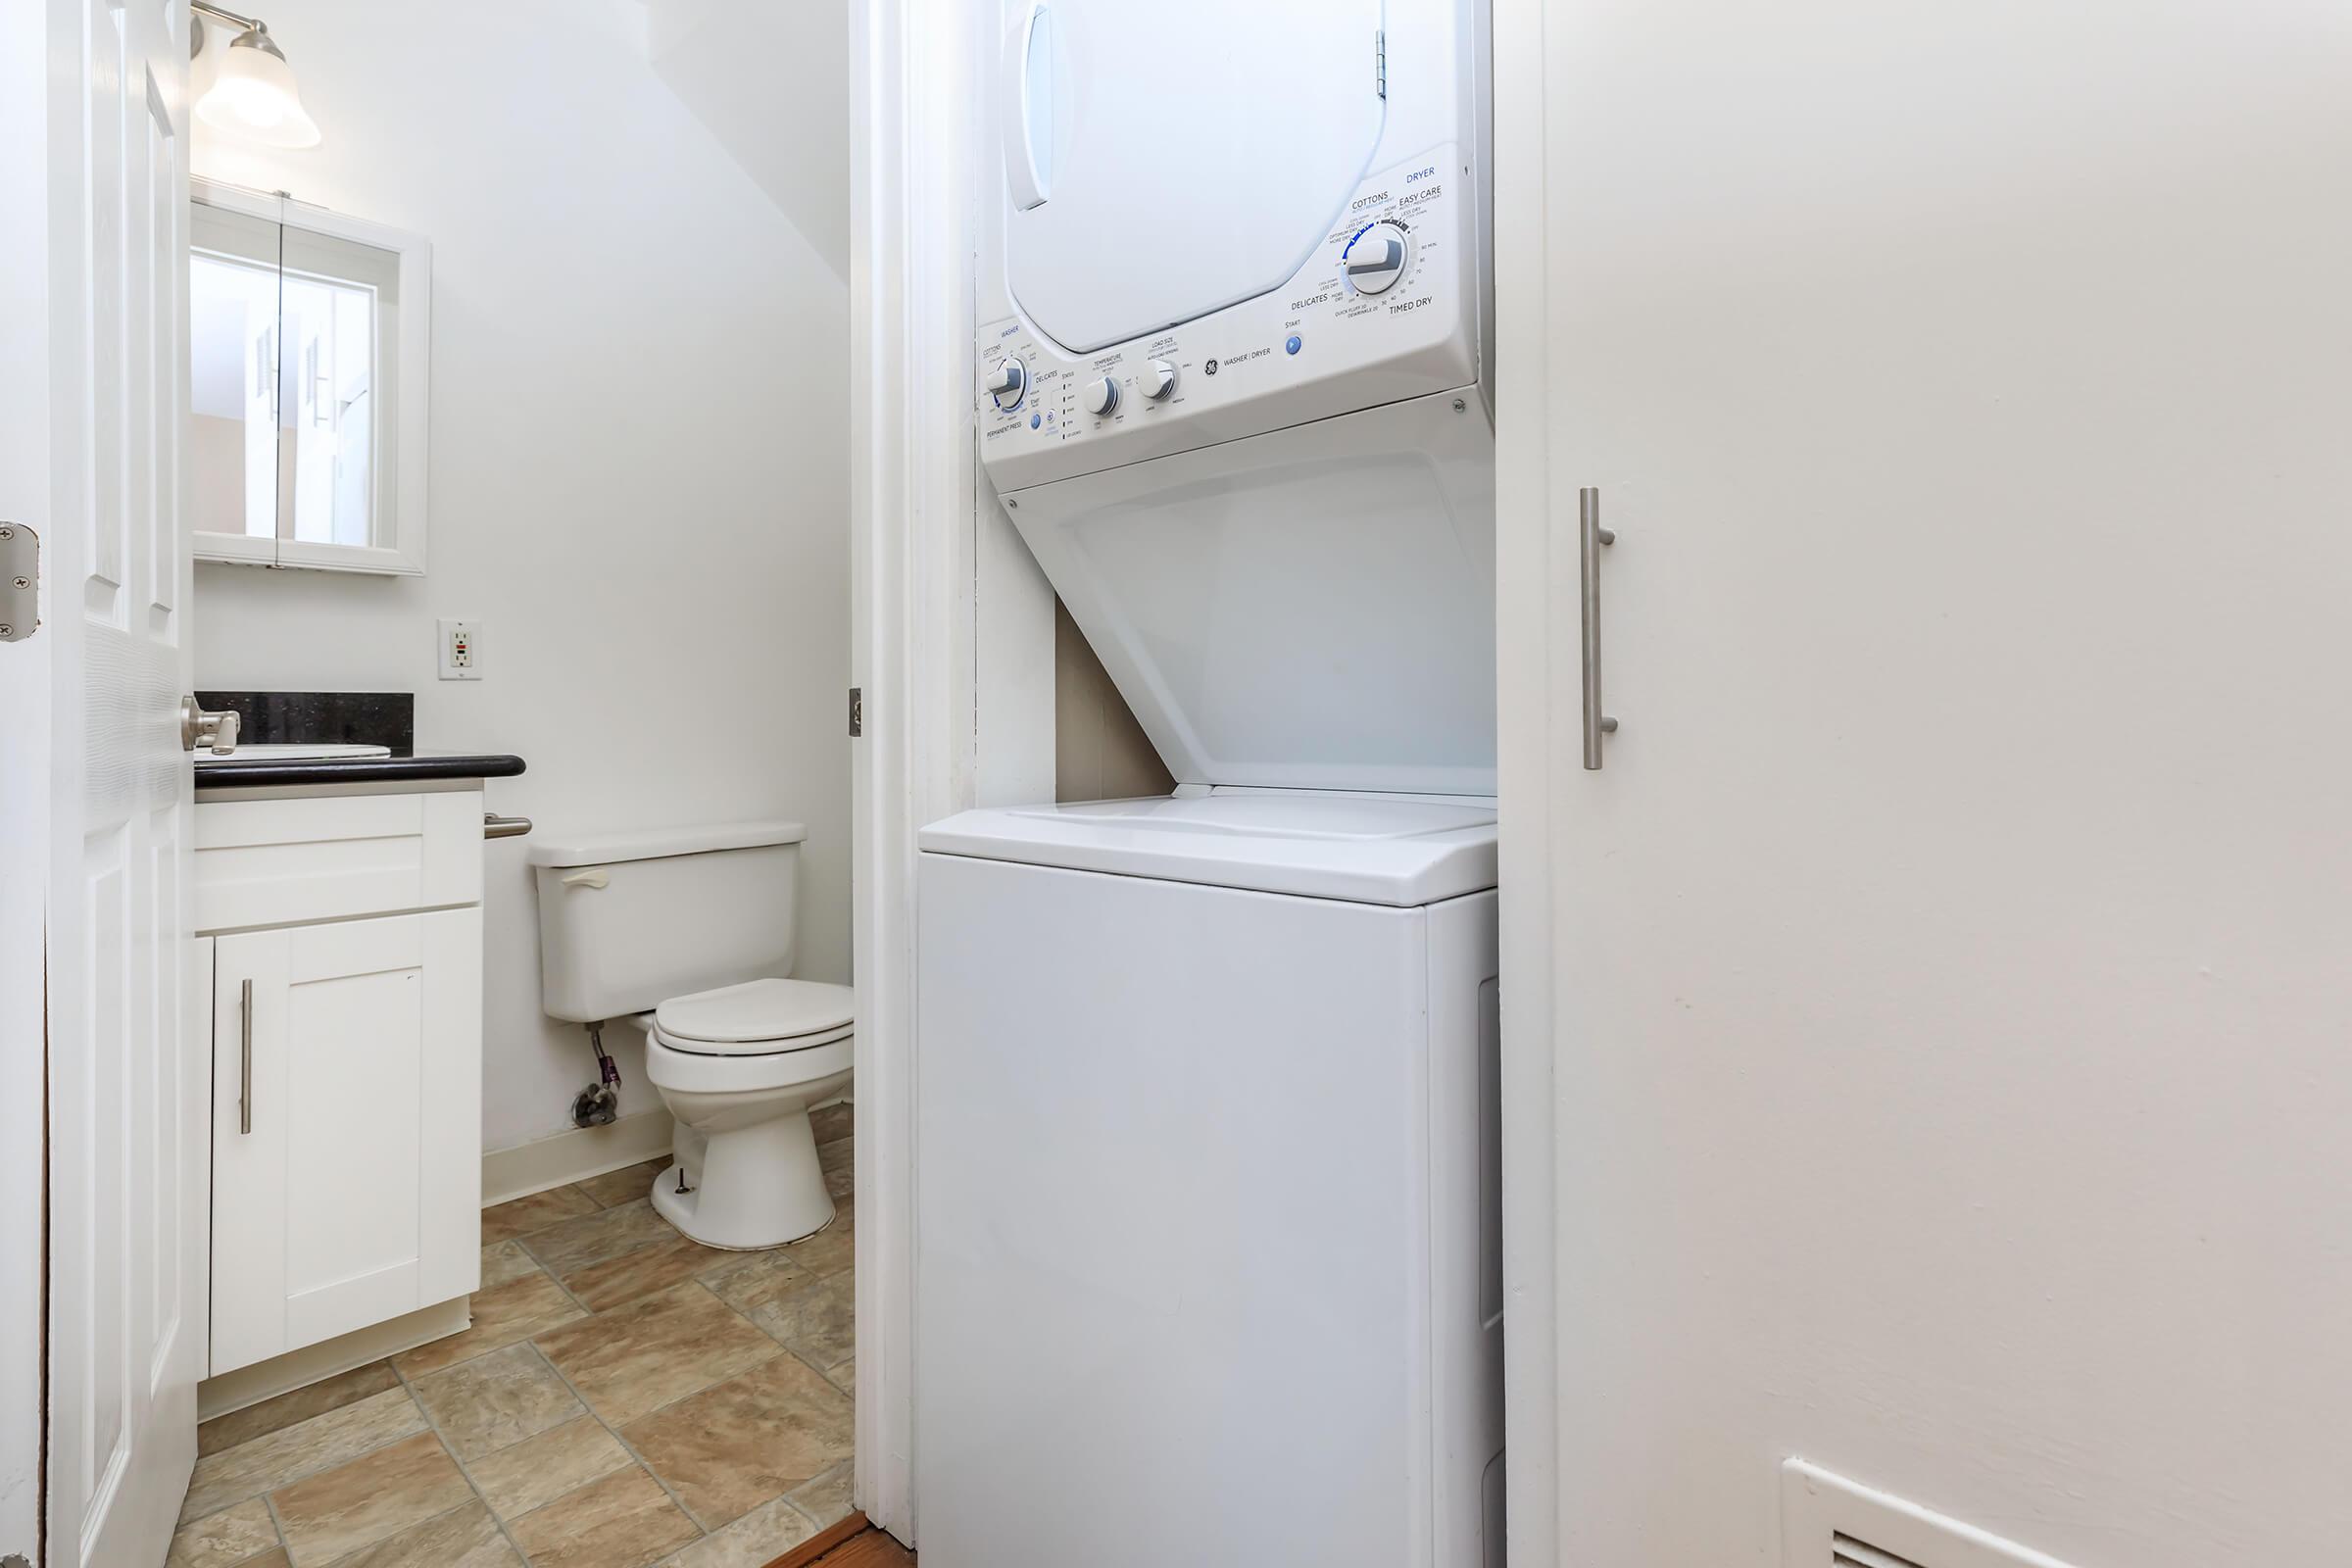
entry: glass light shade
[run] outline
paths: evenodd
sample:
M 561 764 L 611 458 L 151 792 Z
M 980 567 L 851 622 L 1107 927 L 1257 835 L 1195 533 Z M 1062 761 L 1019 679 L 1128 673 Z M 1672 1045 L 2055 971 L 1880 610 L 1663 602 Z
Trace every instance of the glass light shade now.
M 197 115 L 214 127 L 273 147 L 306 148 L 319 144 L 320 132 L 302 107 L 295 79 L 285 61 L 267 44 L 255 45 L 247 35 L 236 38 L 226 50 L 214 82 L 197 105 Z

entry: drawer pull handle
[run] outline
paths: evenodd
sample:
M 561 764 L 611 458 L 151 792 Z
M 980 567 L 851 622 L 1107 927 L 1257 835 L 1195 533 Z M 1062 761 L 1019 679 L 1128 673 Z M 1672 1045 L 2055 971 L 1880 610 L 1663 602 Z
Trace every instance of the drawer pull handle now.
M 252 1093 L 254 983 L 251 979 L 241 981 L 241 1051 L 239 1084 L 239 1132 L 248 1136 L 252 1130 Z
M 588 868 L 567 873 L 561 880 L 561 885 L 567 887 L 577 886 L 595 889 L 603 889 L 609 887 L 609 875 L 603 868 Z
M 492 813 L 485 813 L 483 830 L 485 839 L 500 839 L 528 835 L 532 830 L 533 824 L 527 816 L 504 816 Z

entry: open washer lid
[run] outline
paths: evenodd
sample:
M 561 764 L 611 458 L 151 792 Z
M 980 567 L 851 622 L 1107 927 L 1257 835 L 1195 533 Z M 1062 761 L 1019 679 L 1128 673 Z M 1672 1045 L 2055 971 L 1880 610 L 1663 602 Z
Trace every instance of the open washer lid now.
M 1487 796 L 1495 792 L 1494 502 L 1492 432 L 1475 394 L 1431 396 L 1021 490 L 1008 497 L 1010 517 L 1179 783 Z
M 1000 79 L 998 117 L 1007 188 L 1006 275 L 1011 294 L 1041 332 L 1082 354 L 1156 331 L 1272 290 L 1289 280 L 1326 238 L 1371 165 L 1383 124 L 1379 60 L 1381 0 L 1189 0 L 1173 5 L 1129 0 L 1032 0 L 1017 7 Z
M 1391 906 L 1415 907 L 1494 888 L 1497 883 L 1496 815 L 1492 802 L 1245 790 L 1167 798 L 970 810 L 926 826 L 918 835 L 919 849 L 928 853 Z

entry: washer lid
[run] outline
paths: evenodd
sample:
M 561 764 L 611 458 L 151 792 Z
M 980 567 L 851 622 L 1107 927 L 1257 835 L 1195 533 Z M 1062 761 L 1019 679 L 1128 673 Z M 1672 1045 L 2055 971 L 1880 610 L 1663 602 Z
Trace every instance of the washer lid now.
M 1142 800 L 971 810 L 922 828 L 917 843 L 924 852 L 1317 898 L 1410 907 L 1494 888 L 1497 882 L 1496 818 L 1493 801 L 1241 790 Z
M 761 979 L 666 1000 L 655 1009 L 656 1028 L 663 1035 L 701 1047 L 750 1046 L 772 1047 L 778 1042 L 837 1033 L 855 1022 L 854 987 L 789 979 Z
M 1477 399 L 1441 394 L 1015 491 L 1010 518 L 1179 783 L 1488 796 L 1495 792 L 1494 486 L 1492 433 Z
M 1017 6 L 996 89 L 1006 206 L 1006 275 L 1012 296 L 1041 331 L 1070 350 L 1088 352 L 1191 319 L 1285 284 L 1329 235 L 1370 166 L 1381 134 L 1380 0 L 1190 0 L 1167 6 L 1128 0 L 1034 0 Z

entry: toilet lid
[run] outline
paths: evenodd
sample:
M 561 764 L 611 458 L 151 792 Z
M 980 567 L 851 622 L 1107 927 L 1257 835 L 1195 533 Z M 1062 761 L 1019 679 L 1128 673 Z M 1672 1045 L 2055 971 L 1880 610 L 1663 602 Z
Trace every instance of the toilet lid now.
M 655 1023 L 661 1034 L 720 1054 L 753 1054 L 791 1047 L 783 1044 L 807 1037 L 837 1035 L 854 1021 L 855 990 L 849 986 L 786 979 L 761 979 L 666 1000 L 655 1009 Z

